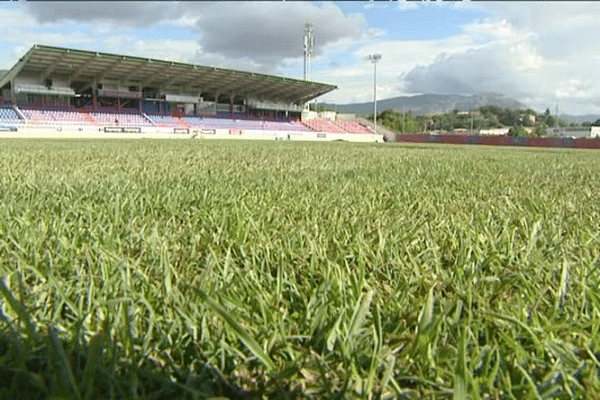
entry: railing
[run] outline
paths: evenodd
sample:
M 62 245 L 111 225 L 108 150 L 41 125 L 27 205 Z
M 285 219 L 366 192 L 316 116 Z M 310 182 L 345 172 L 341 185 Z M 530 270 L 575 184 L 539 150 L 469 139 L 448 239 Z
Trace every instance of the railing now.
M 124 98 L 141 99 L 142 97 L 142 92 L 138 91 L 129 91 L 111 90 L 99 89 L 98 92 L 98 97 Z
M 75 91 L 73 89 L 66 87 L 48 87 L 41 85 L 24 84 L 20 84 L 15 86 L 15 92 L 17 93 L 21 92 L 25 93 L 46 94 L 58 95 L 73 96 L 75 95 Z

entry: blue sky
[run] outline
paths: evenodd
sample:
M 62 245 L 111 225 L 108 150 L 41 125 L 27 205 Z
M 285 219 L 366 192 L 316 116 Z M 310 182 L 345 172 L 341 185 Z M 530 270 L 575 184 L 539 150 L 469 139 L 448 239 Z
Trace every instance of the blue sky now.
M 558 101 L 561 111 L 574 114 L 600 113 L 600 52 L 596 43 L 600 33 L 600 2 L 472 2 L 465 0 L 461 2 L 238 2 L 0 2 L 0 69 L 8 69 L 35 43 L 173 60 L 276 74 L 297 78 L 302 78 L 302 38 L 305 22 L 314 23 L 316 49 L 310 79 L 337 85 L 339 89 L 322 97 L 321 101 L 343 103 L 371 101 L 373 92 L 373 65 L 367 60 L 368 54 L 379 53 L 383 56 L 378 66 L 378 99 L 426 93 L 459 94 L 494 92 L 516 99 L 537 110 L 553 109 Z
M 395 2 L 374 3 L 365 5 L 365 2 L 355 2 L 350 1 L 337 3 L 341 10 L 349 14 L 362 14 L 369 25 L 385 31 L 387 39 L 398 40 L 409 40 L 440 39 L 461 33 L 461 26 L 488 15 L 487 11 L 454 6 L 453 4 L 447 3 L 441 6 L 424 3 L 422 5 L 398 7 Z

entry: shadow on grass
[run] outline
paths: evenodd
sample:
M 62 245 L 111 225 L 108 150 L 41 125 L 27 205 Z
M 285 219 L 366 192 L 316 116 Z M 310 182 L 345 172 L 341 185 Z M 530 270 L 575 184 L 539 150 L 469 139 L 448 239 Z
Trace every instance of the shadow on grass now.
M 163 365 L 159 362 L 150 358 L 134 364 L 121 359 L 116 355 L 122 352 L 121 346 L 113 343 L 103 334 L 95 335 L 87 342 L 80 338 L 76 342 L 60 339 L 53 329 L 43 334 L 36 334 L 36 338 L 24 337 L 13 330 L 0 334 L 0 398 L 43 399 L 49 398 L 82 399 L 201 399 L 212 398 L 245 399 L 260 398 L 259 394 L 245 391 L 237 385 L 228 381 L 217 369 L 204 365 L 199 374 L 192 374 L 184 370 Z
M 77 330 L 68 334 L 59 332 L 53 327 L 44 330 L 36 328 L 23 304 L 14 297 L 1 279 L 0 282 L 0 298 L 5 297 L 0 305 L 10 308 L 17 314 L 17 318 L 9 318 L 0 306 L 0 399 L 75 399 L 79 400 L 104 399 L 194 399 L 231 400 L 272 398 L 279 399 L 295 399 L 303 396 L 298 390 L 290 390 L 282 385 L 259 385 L 259 390 L 249 391 L 228 379 L 216 368 L 198 361 L 194 363 L 194 370 L 166 361 L 161 361 L 141 354 L 132 346 L 113 340 L 106 323 L 102 332 L 90 337 Z
M 199 372 L 193 373 L 184 368 L 165 365 L 149 356 L 134 364 L 118 356 L 124 352 L 120 344 L 111 342 L 104 334 L 95 335 L 87 342 L 81 337 L 74 342 L 59 338 L 54 328 L 44 333 L 36 333 L 35 338 L 24 335 L 3 324 L 3 331 L 0 335 L 0 398 L 29 399 L 176 399 L 248 400 L 268 398 L 273 399 L 298 399 L 304 397 L 300 391 L 282 387 L 271 387 L 256 391 L 248 391 L 225 377 L 218 369 L 202 363 Z M 7 322 L 3 314 L 2 319 Z

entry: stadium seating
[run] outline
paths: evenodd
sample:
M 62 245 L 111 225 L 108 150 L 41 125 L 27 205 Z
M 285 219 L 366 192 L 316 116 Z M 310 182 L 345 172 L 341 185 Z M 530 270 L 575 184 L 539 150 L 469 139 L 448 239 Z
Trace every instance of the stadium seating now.
M 161 127 L 167 127 L 178 128 L 182 127 L 181 119 L 172 117 L 173 116 L 152 115 L 148 115 L 148 117 L 156 126 Z
M 15 124 L 19 124 L 23 121 L 21 119 L 15 110 L 9 107 L 3 107 L 1 108 L 0 109 L 0 124 L 4 125 L 5 124 L 9 124 L 13 125 Z
M 129 126 L 154 126 L 153 123 L 140 114 L 131 114 L 119 113 L 119 114 L 103 112 L 91 112 L 90 115 L 101 125 Z
M 314 131 L 321 132 L 333 133 L 342 134 L 347 133 L 343 129 L 329 121 L 319 118 L 315 118 L 302 123 Z
M 84 126 L 95 125 L 99 126 L 103 125 L 132 126 L 154 126 L 154 123 L 140 114 L 128 113 L 92 112 L 87 110 L 81 111 L 61 111 L 45 109 L 40 109 L 20 108 L 28 123 L 39 125 L 80 125 Z
M 333 122 L 319 118 L 313 119 L 302 123 L 291 120 L 261 119 L 251 116 L 229 118 L 213 116 L 184 116 L 180 118 L 169 115 L 140 114 L 134 110 L 129 113 L 114 113 L 104 109 L 100 111 L 84 110 L 62 111 L 32 108 L 20 108 L 29 124 L 50 125 L 111 126 L 134 127 L 149 127 L 180 128 L 225 129 L 263 131 L 303 132 L 315 131 L 342 134 L 368 134 L 372 133 L 368 128 L 356 121 L 337 121 Z M 16 123 L 23 122 L 16 111 L 9 107 L 1 107 L 0 112 L 0 123 Z
M 260 121 L 251 121 L 259 124 L 255 127 L 249 127 L 252 125 L 245 125 L 239 120 L 230 119 L 224 118 L 215 118 L 187 117 L 183 117 L 183 120 L 190 124 L 191 126 L 196 127 L 216 129 L 260 129 Z M 250 121 L 243 121 L 246 122 L 252 122 Z
M 40 110 L 34 109 L 21 108 L 22 113 L 30 124 L 47 125 L 87 125 L 89 124 L 83 116 L 77 112 L 73 111 Z
M 268 130 L 286 131 L 303 132 L 307 132 L 311 130 L 303 124 L 295 122 L 292 121 L 288 122 L 280 122 L 266 121 L 264 127 Z
M 337 120 L 333 123 L 341 128 L 347 132 L 353 134 L 372 134 L 372 132 L 367 128 L 361 124 L 357 122 L 353 121 L 347 121 Z
M 227 129 L 250 130 L 263 130 L 286 131 L 309 131 L 311 130 L 299 123 L 287 121 L 265 121 L 252 118 L 236 119 L 205 117 L 184 117 L 182 119 L 194 127 L 216 129 Z

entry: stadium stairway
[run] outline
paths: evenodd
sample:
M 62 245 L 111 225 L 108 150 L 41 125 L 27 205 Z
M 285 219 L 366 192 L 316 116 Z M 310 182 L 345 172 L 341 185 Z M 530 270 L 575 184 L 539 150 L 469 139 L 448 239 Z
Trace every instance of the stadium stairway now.
M 141 113 L 144 119 L 148 121 L 151 125 L 155 127 L 158 126 L 147 114 L 142 112 L 143 113 Z
M 324 132 L 340 134 L 348 133 L 343 129 L 327 120 L 320 118 L 316 118 L 303 122 L 302 123 L 309 128 L 314 131 L 319 132 Z
M 176 128 L 180 127 L 180 124 L 176 121 L 174 120 L 172 116 L 156 115 L 149 115 L 145 114 L 150 121 L 151 121 L 154 126 L 164 128 Z
M 179 117 L 175 117 L 174 115 L 173 120 L 174 120 L 183 128 L 190 128 L 190 124 L 186 121 Z
M 395 140 L 396 134 L 398 134 L 389 129 L 382 126 L 378 123 L 377 126 L 377 130 L 378 134 L 386 135 L 385 136 L 389 139 L 387 140 L 391 141 Z M 368 129 L 372 131 L 374 130 L 374 126 L 373 121 L 368 120 L 364 118 L 357 118 L 356 121 L 364 125 Z
M 11 107 L 17 114 L 22 120 L 23 122 L 26 121 L 26 118 L 22 111 L 21 111 L 16 105 Z
M 347 121 L 337 120 L 332 122 L 342 129 L 351 134 L 371 134 L 373 133 L 371 129 L 367 128 L 362 124 L 356 121 Z
M 100 123 L 92 116 L 88 110 L 78 110 L 78 112 L 82 118 L 90 124 L 93 125 L 100 125 Z

